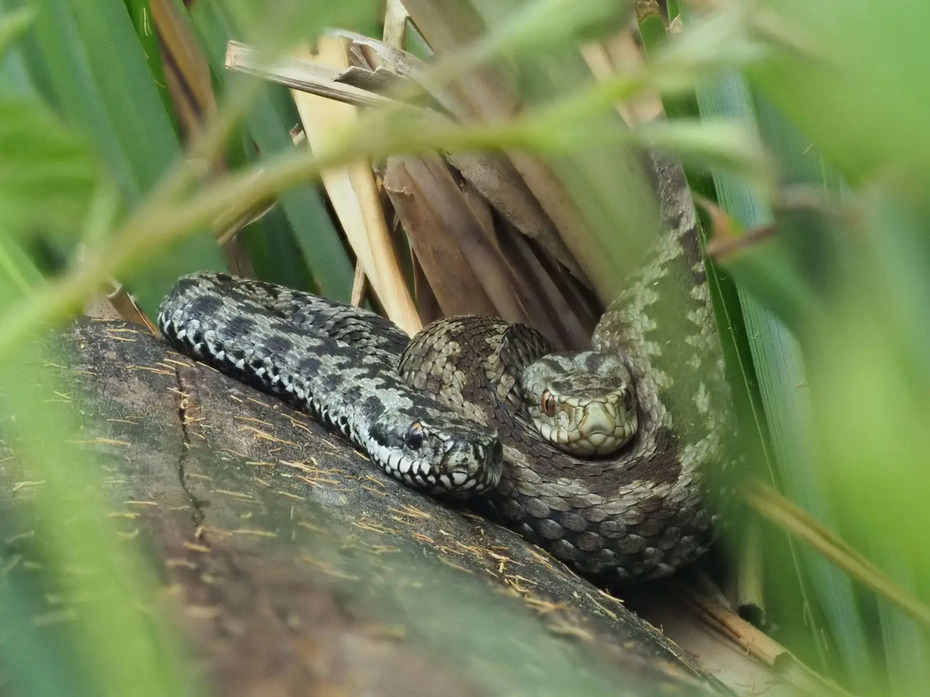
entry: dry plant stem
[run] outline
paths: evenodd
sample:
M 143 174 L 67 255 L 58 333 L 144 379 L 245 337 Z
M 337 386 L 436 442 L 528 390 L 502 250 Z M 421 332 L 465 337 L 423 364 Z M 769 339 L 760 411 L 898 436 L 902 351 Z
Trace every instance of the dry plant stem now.
M 671 585 L 677 592 L 708 626 L 712 627 L 737 644 L 751 656 L 776 669 L 785 681 L 811 695 L 819 695 L 830 693 L 852 697 L 846 692 L 809 668 L 778 643 L 734 612 L 713 584 L 704 579 L 698 583 L 700 590 L 676 581 Z
M 337 80 L 342 72 L 326 66 L 315 64 L 309 60 L 293 57 L 280 59 L 273 62 L 263 61 L 260 53 L 251 46 L 235 41 L 229 41 L 226 49 L 225 68 L 252 75 L 262 79 L 284 85 L 292 89 L 359 106 L 382 107 L 400 105 L 398 101 L 381 95 Z
M 617 290 L 614 266 L 599 241 L 593 238 L 581 212 L 574 204 L 565 188 L 549 167 L 537 158 L 523 152 L 509 151 L 511 161 L 558 230 L 560 237 L 558 244 L 567 248 L 580 263 L 602 302 L 610 302 Z M 406 3 L 412 19 L 424 36 L 438 52 L 455 52 L 454 56 L 441 64 L 430 73 L 434 81 L 443 84 L 442 78 L 451 77 L 447 66 L 473 67 L 481 62 L 482 46 L 493 46 L 493 39 L 474 39 L 481 34 L 480 23 L 475 16 L 456 17 L 451 22 L 449 12 L 463 11 L 450 2 L 428 3 L 421 0 Z M 463 122 L 473 119 L 488 120 L 506 118 L 514 113 L 517 107 L 515 92 L 500 80 L 493 70 L 482 69 L 470 74 L 456 83 L 464 87 L 458 91 L 461 108 L 455 113 Z M 624 96 L 625 88 L 614 94 L 617 79 L 606 81 L 593 91 L 601 101 L 610 96 L 605 105 L 609 107 Z M 459 48 L 464 41 L 468 48 Z
M 531 250 L 527 240 L 506 223 L 501 223 L 499 230 L 495 229 L 495 222 L 485 198 L 472 184 L 469 179 L 458 184 L 461 196 L 478 224 L 473 235 L 460 235 L 459 244 L 498 309 L 499 316 L 511 322 L 519 322 L 540 328 L 557 350 L 588 346 L 593 327 L 583 328 L 578 316 L 584 314 L 582 305 L 572 306 L 558 291 L 555 298 L 549 291 L 555 290 L 553 277 L 559 278 L 563 273 L 548 274 Z M 516 236 L 511 247 L 518 247 L 537 263 L 529 268 L 518 268 L 519 252 L 513 258 L 502 249 L 509 236 Z M 453 234 L 461 232 L 453 229 Z
M 216 112 L 217 106 L 212 87 L 209 64 L 199 44 L 187 25 L 178 15 L 177 7 L 169 0 L 152 0 L 149 4 L 154 22 L 165 51 L 166 79 L 175 83 L 169 85 L 172 98 L 181 115 L 186 131 L 193 132 L 199 130 L 203 117 Z
M 145 218 L 165 202 L 180 195 L 196 181 L 208 173 L 210 164 L 221 152 L 224 145 L 240 121 L 248 111 L 262 87 L 259 81 L 245 83 L 231 91 L 222 107 L 212 112 L 192 139 L 185 157 L 179 159 L 175 166 L 164 175 L 142 204 L 133 212 L 137 218 Z M 269 12 L 268 27 L 286 18 L 291 9 L 286 5 Z M 126 228 L 132 223 L 127 222 Z
M 107 300 L 120 316 L 124 320 L 144 326 L 152 335 L 157 336 L 160 334 L 157 328 L 139 306 L 133 297 L 128 293 L 124 287 L 120 286 L 107 296 Z
M 97 293 L 86 300 L 82 312 L 86 316 L 98 319 L 107 320 L 121 319 L 146 328 L 153 336 L 158 336 L 159 332 L 122 284 L 111 277 L 104 283 L 102 283 Z M 89 246 L 81 242 L 76 249 L 75 256 L 78 264 L 82 264 L 88 253 Z
M 464 152 L 449 154 L 447 159 L 467 179 L 504 215 L 523 233 L 536 240 L 578 278 L 584 281 L 584 275 L 558 234 L 551 221 L 507 158 L 499 154 Z M 341 90 L 346 71 L 333 70 L 327 75 L 318 71 L 330 69 L 326 66 L 314 66 L 318 72 L 308 70 L 309 61 L 283 57 L 270 67 L 262 67 L 254 50 L 237 42 L 229 42 L 226 67 L 233 69 L 246 69 L 251 73 L 296 89 L 355 105 L 367 104 L 360 94 L 376 95 L 357 86 Z M 414 80 L 427 69 L 415 57 L 369 38 L 352 32 L 340 31 L 330 35 L 349 39 L 353 45 L 366 51 L 372 59 L 401 78 L 409 76 Z M 460 115 L 465 107 L 443 90 L 431 94 L 441 103 Z M 300 76 L 301 85 L 297 86 L 296 76 Z
M 584 283 L 589 276 L 603 302 L 609 301 L 616 292 L 616 281 L 607 255 L 598 252 L 599 244 L 591 244 L 590 233 L 581 213 L 571 202 L 567 192 L 548 166 L 523 152 L 509 151 L 508 155 L 532 193 L 528 198 L 533 204 L 527 205 L 517 193 L 527 187 L 512 182 L 507 191 L 483 191 L 504 213 L 519 213 L 514 222 L 521 231 L 537 240 L 546 250 L 570 269 Z M 436 75 L 446 75 L 438 68 L 419 71 L 412 77 L 461 120 L 505 118 L 515 113 L 517 103 L 506 87 L 499 84 L 487 70 L 463 79 L 455 85 L 448 85 Z M 362 89 L 336 81 L 342 74 L 333 70 L 328 73 L 314 72 L 307 61 L 280 60 L 269 66 L 263 66 L 257 53 L 247 45 L 230 42 L 227 54 L 227 67 L 238 69 L 302 90 L 355 104 L 365 104 L 379 96 Z M 632 76 L 614 76 L 579 98 L 568 98 L 573 105 L 601 110 L 643 88 L 647 74 L 643 70 Z M 557 110 L 544 115 L 544 121 L 550 119 L 561 122 L 565 116 Z M 575 258 L 580 259 L 587 275 L 576 265 Z M 340 32 L 358 43 L 362 39 Z M 468 176 L 470 167 L 466 165 L 462 171 Z M 481 181 L 475 180 L 476 186 L 482 191 Z M 368 39 L 365 45 L 370 47 L 375 41 Z M 505 185 L 510 181 L 503 177 L 500 182 Z M 518 204 L 513 211 L 507 207 Z M 463 163 L 469 163 L 465 154 Z
M 739 557 L 736 563 L 736 571 L 734 587 L 734 604 L 743 618 L 750 619 L 755 625 L 762 625 L 765 621 L 765 608 L 763 588 L 763 578 L 761 548 L 762 543 L 758 520 L 751 520 L 741 536 Z
M 632 70 L 645 70 L 643 51 L 641 47 L 634 37 L 635 29 L 631 26 L 617 34 L 602 41 L 583 45 L 580 49 L 582 56 L 595 78 L 600 81 L 610 79 L 621 69 L 628 73 Z M 632 127 L 643 123 L 647 123 L 661 117 L 663 113 L 662 101 L 657 94 L 646 91 L 634 99 L 616 104 L 616 109 L 626 123 Z
M 443 314 L 432 288 L 425 276 L 421 265 L 415 253 L 411 247 L 411 255 L 413 284 L 419 313 L 425 325 L 441 318 Z
M 749 505 L 761 515 L 796 537 L 807 543 L 849 574 L 926 626 L 930 628 L 930 609 L 917 598 L 904 590 L 841 539 L 818 523 L 813 517 L 786 499 L 770 487 L 760 482 L 752 482 L 743 487 L 743 494 Z
M 353 250 L 388 317 L 411 336 L 423 327 L 395 255 L 376 183 L 368 159 L 361 159 L 342 167 L 328 168 L 322 172 L 323 183 Z M 292 91 L 310 147 L 316 151 L 326 148 L 344 125 L 358 119 L 355 107 L 314 95 Z M 342 70 L 348 66 L 345 39 L 325 35 L 319 39 L 317 60 L 324 66 Z
M 508 155 L 516 168 L 553 222 L 560 235 L 560 239 L 578 261 L 586 276 L 591 282 L 601 302 L 607 305 L 616 295 L 618 290 L 615 269 L 598 244 L 592 244 L 590 230 L 581 211 L 573 202 L 571 196 L 549 166 L 538 158 L 524 152 L 510 151 Z
M 131 295 L 121 286 L 116 286 L 110 293 L 97 295 L 90 299 L 83 309 L 83 314 L 92 318 L 104 320 L 123 320 L 143 327 L 155 336 L 159 335 L 158 330 L 136 303 Z
M 251 94 L 240 94 L 228 111 L 209 126 L 194 145 L 190 156 L 173 169 L 114 235 L 108 250 L 94 252 L 80 268 L 76 268 L 14 307 L 0 318 L 0 360 L 33 330 L 80 307 L 82 300 L 94 292 L 101 279 L 114 275 L 166 245 L 181 238 L 223 214 L 248 208 L 301 182 L 318 176 L 322 170 L 365 157 L 377 160 L 395 152 L 420 152 L 441 149 L 450 151 L 507 148 L 547 149 L 556 152 L 561 144 L 547 137 L 547 133 L 568 123 L 576 125 L 590 110 L 599 108 L 599 100 L 582 95 L 567 99 L 563 104 L 510 121 L 459 126 L 443 122 L 417 120 L 413 125 L 409 120 L 401 127 L 373 127 L 377 120 L 397 115 L 397 110 L 375 114 L 352 125 L 331 147 L 315 154 L 293 153 L 272 157 L 262 163 L 216 179 L 185 202 L 175 200 L 195 179 L 206 158 L 215 154 L 250 101 Z M 620 132 L 614 135 L 618 141 L 636 142 L 635 132 Z M 262 177 L 254 177 L 259 170 L 264 170 Z
M 526 309 L 514 291 L 505 261 L 500 256 L 497 250 L 487 243 L 484 227 L 492 224 L 489 212 L 476 205 L 477 211 L 470 207 L 440 158 L 434 156 L 404 157 L 404 166 L 411 178 L 418 183 L 425 204 L 434 212 L 446 235 L 457 244 L 468 265 L 494 306 L 495 314 L 511 322 L 527 322 Z M 433 276 L 446 276 L 446 270 L 442 266 L 444 259 L 439 258 L 440 267 Z M 420 230 L 432 236 L 436 231 Z
M 383 42 L 390 47 L 401 50 L 405 42 L 406 26 L 409 15 L 401 0 L 387 0 L 385 4 L 385 14 L 384 19 Z
M 551 221 L 506 156 L 497 153 L 479 152 L 449 153 L 446 158 L 489 202 L 521 232 L 537 241 L 578 278 L 584 282 L 584 275 L 558 234 Z M 389 71 L 400 80 L 408 78 L 414 82 L 429 71 L 429 67 L 414 56 L 388 44 L 349 31 L 338 31 L 333 34 L 350 40 L 354 49 L 362 52 L 370 64 L 375 65 L 379 71 Z M 442 88 L 433 90 L 430 95 L 452 113 L 460 116 L 472 112 L 455 93 L 455 85 L 448 89 Z
M 478 152 L 448 153 L 447 160 L 487 198 L 517 229 L 538 242 L 578 278 L 584 281 L 584 275 L 541 206 L 506 156 L 496 153 Z M 350 32 L 339 32 L 356 46 L 365 50 L 378 65 L 414 82 L 423 81 L 423 88 L 442 106 L 460 119 L 467 120 L 475 115 L 475 109 L 468 104 L 468 88 L 458 84 L 443 85 L 434 80 L 422 80 L 424 76 L 433 74 L 429 67 L 410 54 L 390 48 L 372 39 Z M 508 107 L 500 110 L 509 114 L 515 107 L 515 102 L 508 102 Z
M 196 38 L 179 13 L 178 7 L 170 0 L 152 0 L 150 6 L 162 48 L 165 77 L 171 98 L 186 133 L 189 138 L 202 130 L 205 119 L 216 114 L 217 106 L 208 62 Z M 234 225 L 217 233 L 217 238 L 230 270 L 240 276 L 254 276 L 254 269 L 250 258 L 243 248 L 235 234 L 238 229 L 265 212 L 255 215 L 247 214 L 240 217 L 241 225 Z M 226 171 L 227 166 L 221 154 L 210 160 L 210 174 Z
M 364 299 L 366 288 L 366 277 L 362 266 L 357 260 L 355 267 L 353 282 L 350 299 L 350 304 L 357 307 L 360 306 Z
M 396 156 L 388 158 L 383 185 L 397 214 L 402 222 L 426 283 L 418 287 L 422 290 L 430 287 L 430 296 L 436 300 L 444 315 L 470 313 L 495 315 L 495 307 L 454 238 L 447 234 L 434 234 L 450 222 L 450 213 L 436 208 L 441 202 L 436 194 L 439 183 L 432 180 L 421 159 L 410 156 Z
M 738 237 L 732 236 L 728 238 L 724 237 L 716 238 L 709 243 L 707 247 L 708 254 L 719 263 L 725 263 L 738 254 L 762 243 L 777 234 L 777 228 L 773 225 L 768 225 L 755 228 Z
M 551 220 L 507 157 L 497 153 L 466 153 L 450 153 L 446 159 L 511 223 L 522 233 L 538 242 L 576 277 L 584 282 L 584 274 L 563 242 Z
M 228 95 L 226 103 L 208 118 L 201 129 L 192 140 L 185 157 L 181 158 L 173 168 L 163 176 L 146 200 L 138 207 L 134 215 L 144 218 L 166 201 L 183 193 L 194 182 L 209 172 L 209 164 L 220 154 L 225 143 L 253 103 L 262 86 L 259 81 L 245 83 Z
M 505 258 L 514 270 L 514 277 L 524 284 L 529 284 L 532 294 L 548 313 L 548 323 L 533 326 L 551 326 L 558 336 L 553 345 L 577 349 L 588 348 L 593 330 L 601 313 L 591 306 L 589 296 L 582 297 L 578 290 L 579 284 L 552 272 L 544 266 L 526 238 L 513 229 L 501 230 L 500 242 Z
M 713 627 L 735 642 L 753 656 L 768 665 L 774 666 L 781 657 L 788 653 L 786 649 L 734 612 L 716 588 L 705 579 L 697 584 L 700 588 L 693 588 L 679 582 L 673 584 L 680 596 L 701 616 L 705 623 Z

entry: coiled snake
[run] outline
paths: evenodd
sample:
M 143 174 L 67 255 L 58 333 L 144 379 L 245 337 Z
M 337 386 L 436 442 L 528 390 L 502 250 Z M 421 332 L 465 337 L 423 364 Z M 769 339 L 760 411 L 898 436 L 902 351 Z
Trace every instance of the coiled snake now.
M 341 431 L 391 476 L 430 493 L 480 497 L 500 520 L 584 573 L 639 580 L 665 575 L 702 554 L 710 544 L 713 518 L 706 503 L 706 468 L 722 464 L 723 439 L 729 427 L 727 386 L 693 216 L 664 220 L 667 232 L 598 324 L 591 342 L 596 353 L 542 358 L 550 351 L 541 335 L 527 327 L 487 318 L 465 317 L 441 319 L 410 340 L 394 324 L 372 313 L 271 284 L 208 272 L 181 278 L 163 302 L 157 319 L 162 332 L 175 347 L 269 393 L 274 393 Z M 556 406 L 559 374 L 571 359 L 583 369 L 609 363 L 606 379 L 616 382 L 617 402 L 594 399 L 595 408 L 580 419 L 590 432 L 573 444 L 569 417 Z M 540 383 L 550 385 L 528 404 L 524 393 Z M 671 195 L 672 182 L 660 182 L 660 196 Z M 547 366 L 556 370 L 554 379 L 537 374 Z M 669 295 L 684 300 L 664 304 Z M 580 392 L 590 395 L 589 379 Z

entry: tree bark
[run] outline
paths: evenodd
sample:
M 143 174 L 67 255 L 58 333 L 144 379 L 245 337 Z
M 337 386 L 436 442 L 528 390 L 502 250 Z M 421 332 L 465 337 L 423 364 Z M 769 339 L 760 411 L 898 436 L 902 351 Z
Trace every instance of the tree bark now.
M 80 447 L 92 448 L 115 511 L 129 511 L 126 524 L 146 543 L 166 587 L 172 588 L 177 615 L 210 684 L 222 695 L 360 694 L 397 695 L 675 694 L 725 690 L 668 639 L 626 607 L 514 533 L 461 508 L 426 497 L 389 479 L 342 439 L 282 403 L 180 355 L 139 328 L 119 322 L 81 320 L 63 334 L 71 364 L 55 368 L 75 389 L 85 428 Z M 13 460 L 0 469 L 0 477 L 24 482 L 29 474 Z M 17 504 L 15 497 L 0 498 L 0 510 Z

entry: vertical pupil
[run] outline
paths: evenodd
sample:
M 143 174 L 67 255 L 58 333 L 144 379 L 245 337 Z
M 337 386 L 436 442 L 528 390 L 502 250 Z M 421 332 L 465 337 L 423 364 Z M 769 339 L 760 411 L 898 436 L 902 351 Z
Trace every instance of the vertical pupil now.
M 547 415 L 552 416 L 554 409 L 554 400 L 551 394 L 547 391 L 543 394 L 542 407 L 543 405 L 543 410 Z

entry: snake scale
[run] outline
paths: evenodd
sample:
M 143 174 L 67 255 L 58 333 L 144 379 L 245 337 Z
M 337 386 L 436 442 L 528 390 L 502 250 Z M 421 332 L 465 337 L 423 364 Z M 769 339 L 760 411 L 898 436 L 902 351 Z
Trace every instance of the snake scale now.
M 437 321 L 410 340 L 399 328 L 374 313 L 268 283 L 238 279 L 224 274 L 202 273 L 181 278 L 162 303 L 157 322 L 174 347 L 266 392 L 274 393 L 340 431 L 392 477 L 430 493 L 476 498 L 487 512 L 585 574 L 628 581 L 665 576 L 704 553 L 712 540 L 714 517 L 708 504 L 708 471 L 725 467 L 725 442 L 730 431 L 729 397 L 694 216 L 688 206 L 663 206 L 665 232 L 598 323 L 592 338 L 592 350 L 619 363 L 629 390 L 622 395 L 629 422 L 616 453 L 574 454 L 542 436 L 522 393 L 521 378 L 525 367 L 549 359 L 550 346 L 536 330 L 490 318 L 456 317 Z M 682 194 L 679 169 L 659 178 L 660 201 Z

